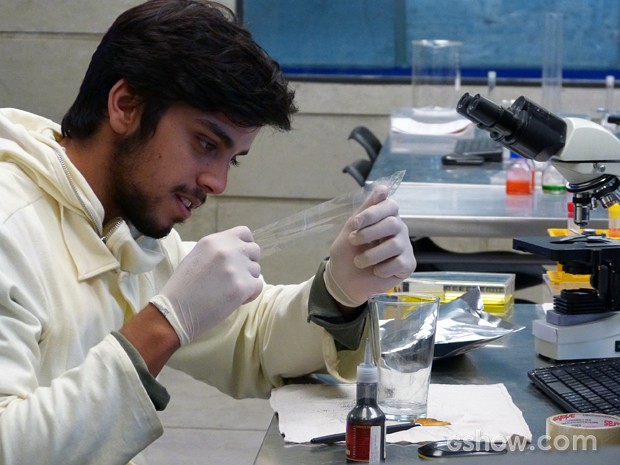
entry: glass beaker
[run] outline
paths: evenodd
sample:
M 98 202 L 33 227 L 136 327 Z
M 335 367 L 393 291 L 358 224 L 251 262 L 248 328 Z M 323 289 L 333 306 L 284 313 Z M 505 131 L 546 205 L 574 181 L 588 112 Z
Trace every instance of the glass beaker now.
M 449 40 L 414 40 L 412 44 L 412 80 L 413 104 L 414 108 L 431 110 L 436 109 L 454 109 L 460 97 L 461 84 L 460 57 L 461 42 Z

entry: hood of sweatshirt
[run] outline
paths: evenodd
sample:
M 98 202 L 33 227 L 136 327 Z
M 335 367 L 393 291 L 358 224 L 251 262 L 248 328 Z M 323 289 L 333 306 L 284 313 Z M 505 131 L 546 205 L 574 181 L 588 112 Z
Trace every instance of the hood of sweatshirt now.
M 98 274 L 114 269 L 138 273 L 152 270 L 164 257 L 159 241 L 141 234 L 120 218 L 111 230 L 109 225 L 103 225 L 104 213 L 103 206 L 83 176 L 72 163 L 59 143 L 61 138 L 60 125 L 50 120 L 18 109 L 0 109 L 0 162 L 11 162 L 20 167 L 37 186 L 59 203 L 60 221 L 66 243 L 75 263 L 80 279 L 87 279 Z M 103 238 L 104 227 L 112 231 Z

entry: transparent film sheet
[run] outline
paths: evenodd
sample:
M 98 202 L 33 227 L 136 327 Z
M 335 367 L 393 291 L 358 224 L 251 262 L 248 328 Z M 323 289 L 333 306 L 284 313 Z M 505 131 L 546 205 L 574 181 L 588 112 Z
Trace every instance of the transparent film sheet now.
M 332 229 L 337 232 L 344 223 L 364 202 L 376 186 L 383 185 L 388 186 L 388 196 L 392 195 L 398 188 L 405 174 L 405 170 L 396 172 L 389 177 L 379 179 L 352 192 L 344 194 L 333 199 L 282 219 L 253 231 L 254 240 L 261 248 L 261 259 L 282 250 L 287 246 L 314 235 L 324 233 Z

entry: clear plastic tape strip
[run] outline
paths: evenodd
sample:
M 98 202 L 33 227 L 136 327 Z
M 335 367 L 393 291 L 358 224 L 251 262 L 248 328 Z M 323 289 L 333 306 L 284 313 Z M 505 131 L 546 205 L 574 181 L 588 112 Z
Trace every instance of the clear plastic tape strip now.
M 282 250 L 286 246 L 302 239 L 340 227 L 353 212 L 358 209 L 376 186 L 381 185 L 388 185 L 388 196 L 392 195 L 398 188 L 405 174 L 405 170 L 396 172 L 389 177 L 381 178 L 350 193 L 344 194 L 333 199 L 282 219 L 271 224 L 257 229 L 253 231 L 254 240 L 261 248 L 261 259 Z

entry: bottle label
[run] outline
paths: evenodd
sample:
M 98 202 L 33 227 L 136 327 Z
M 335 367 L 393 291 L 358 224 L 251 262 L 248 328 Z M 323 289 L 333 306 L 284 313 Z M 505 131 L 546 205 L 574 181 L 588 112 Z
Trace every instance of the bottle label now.
M 362 462 L 377 463 L 385 458 L 380 455 L 383 449 L 383 427 L 380 425 L 363 425 L 347 424 L 346 433 L 346 460 Z

